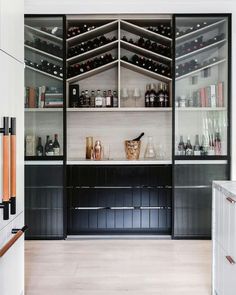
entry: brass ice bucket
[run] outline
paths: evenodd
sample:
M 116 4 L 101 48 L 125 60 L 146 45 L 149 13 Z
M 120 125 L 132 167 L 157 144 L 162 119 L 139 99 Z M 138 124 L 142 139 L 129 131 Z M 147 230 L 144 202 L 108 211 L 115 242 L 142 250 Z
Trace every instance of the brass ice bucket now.
M 126 156 L 127 160 L 138 160 L 139 158 L 141 146 L 141 141 L 126 140 L 125 143 L 125 148 Z

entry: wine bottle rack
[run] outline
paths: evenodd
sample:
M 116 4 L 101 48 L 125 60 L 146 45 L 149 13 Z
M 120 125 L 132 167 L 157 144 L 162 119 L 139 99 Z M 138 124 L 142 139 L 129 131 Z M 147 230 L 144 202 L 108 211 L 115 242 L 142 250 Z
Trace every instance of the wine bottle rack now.
M 54 75 L 52 75 L 46 72 L 42 71 L 30 66 L 26 65 L 25 66 L 26 68 L 32 71 L 42 74 L 42 75 L 50 77 L 60 81 L 63 81 L 63 78 L 58 77 Z
M 36 28 L 28 25 L 25 25 L 25 29 L 31 32 L 33 35 L 45 38 L 48 40 L 59 43 L 61 44 L 63 40 L 63 39 L 59 37 L 49 33 Z
M 52 59 L 57 60 L 62 62 L 63 60 L 63 59 L 55 55 L 53 55 L 44 51 L 37 49 L 37 48 L 26 45 L 24 45 L 25 48 L 40 55 L 45 56 Z

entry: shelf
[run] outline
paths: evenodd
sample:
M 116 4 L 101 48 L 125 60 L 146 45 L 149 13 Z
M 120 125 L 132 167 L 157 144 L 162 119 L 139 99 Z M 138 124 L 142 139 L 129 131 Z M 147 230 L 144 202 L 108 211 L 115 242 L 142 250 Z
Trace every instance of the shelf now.
M 88 59 L 94 56 L 99 55 L 104 52 L 109 51 L 115 48 L 118 44 L 118 40 L 111 42 L 100 47 L 93 49 L 82 54 L 80 54 L 76 56 L 69 58 L 67 60 L 68 63 L 71 64 L 82 61 L 83 60 Z
M 103 35 L 111 31 L 119 29 L 118 28 L 118 21 L 116 20 L 100 26 L 90 31 L 88 31 L 70 38 L 66 40 L 69 45 L 74 44 L 78 41 L 80 42 L 86 40 L 88 40 L 100 35 Z
M 56 60 L 63 61 L 63 59 L 55 55 L 53 55 L 44 51 L 42 51 L 33 47 L 26 45 L 24 45 L 24 47 L 32 51 L 45 56 Z
M 141 107 L 126 107 L 112 108 L 108 108 L 102 107 L 104 108 L 67 108 L 67 111 L 70 112 L 171 112 L 172 110 L 172 108 L 171 107 L 165 108 L 160 108 L 156 107 L 151 108 Z
M 172 81 L 172 79 L 156 73 L 150 71 L 143 68 L 137 66 L 128 62 L 121 60 L 121 66 L 123 66 L 128 69 L 132 70 L 141 74 L 146 75 L 154 79 L 156 79 L 167 83 L 171 81 Z
M 57 165 L 63 165 L 63 161 L 61 160 L 62 161 L 58 160 L 52 160 L 54 161 L 50 160 L 25 160 L 24 164 L 29 166 L 32 165 L 38 165 L 36 166 L 43 165 L 50 165 L 48 166 Z
M 221 59 L 223 60 L 220 60 L 214 63 L 210 64 L 209 64 L 198 69 L 194 71 L 188 73 L 176 78 L 176 81 L 180 80 L 187 77 L 197 73 L 207 68 L 209 68 L 220 64 L 226 61 L 226 59 Z
M 227 20 L 223 19 L 204 27 L 200 29 L 189 33 L 176 38 L 176 41 L 181 41 L 181 43 L 184 39 L 188 39 L 190 37 L 192 38 L 200 33 L 204 33 L 203 32 L 215 27 L 216 26 L 217 26 L 224 23 Z
M 169 160 L 145 160 L 147 159 L 134 160 L 118 159 L 104 160 L 98 161 L 94 160 L 78 159 L 80 160 L 73 159 L 75 160 L 67 160 L 67 165 L 171 165 L 173 161 Z
M 109 69 L 117 65 L 118 64 L 118 60 L 116 60 L 114 61 L 109 63 L 94 69 L 79 75 L 67 79 L 67 82 L 71 83 L 73 82 L 82 80 L 89 77 L 93 75 L 95 75 Z
M 40 162 L 45 161 L 43 162 L 54 161 L 63 161 L 63 156 L 40 156 L 42 157 L 34 156 L 25 156 L 25 161 L 29 161 Z
M 50 74 L 46 72 L 36 69 L 27 65 L 25 65 L 25 69 L 26 68 L 39 73 L 44 75 L 55 79 L 61 81 L 63 81 L 63 78 L 58 77 Z
M 145 55 L 143 54 L 146 54 L 150 56 L 148 57 L 156 58 L 157 60 L 161 60 L 160 59 L 166 62 L 167 61 L 171 62 L 172 60 L 171 58 L 164 56 L 155 52 L 153 52 L 144 48 L 138 46 L 122 40 L 120 40 L 120 44 L 126 49 L 134 51 L 136 53 Z
M 177 111 L 186 112 L 184 111 L 189 112 L 187 111 L 196 112 L 200 112 L 217 111 L 225 111 L 228 109 L 225 107 L 176 107 L 175 110 Z
M 228 40 L 224 39 L 209 45 L 201 48 L 197 50 L 195 50 L 189 53 L 183 55 L 176 58 L 176 62 L 177 61 L 190 57 L 190 56 L 198 54 L 204 51 L 212 48 L 222 44 L 226 42 Z
M 27 108 L 23 109 L 25 110 L 25 112 L 29 113 L 34 112 L 38 113 L 39 112 L 61 112 L 63 111 L 63 107 L 61 108 Z
M 187 161 L 191 160 L 191 161 L 208 160 L 228 160 L 228 157 L 226 156 L 215 155 L 209 156 L 211 155 L 201 156 L 181 156 L 175 155 L 174 159 L 176 160 Z
M 163 45 L 163 41 L 167 42 L 171 42 L 172 40 L 172 38 L 167 37 L 163 35 L 150 31 L 144 28 L 128 22 L 123 20 L 120 21 L 122 27 L 121 29 L 125 28 L 123 29 L 125 30 L 135 34 L 139 36 L 142 35 L 142 37 L 146 37 L 145 38 L 158 40 L 158 42 L 162 42 Z
M 34 34 L 40 37 L 46 38 L 50 40 L 58 43 L 58 42 L 62 44 L 63 39 L 54 35 L 51 34 L 43 31 L 39 29 L 32 27 L 28 25 L 24 25 L 25 29 L 27 29 L 33 33 Z

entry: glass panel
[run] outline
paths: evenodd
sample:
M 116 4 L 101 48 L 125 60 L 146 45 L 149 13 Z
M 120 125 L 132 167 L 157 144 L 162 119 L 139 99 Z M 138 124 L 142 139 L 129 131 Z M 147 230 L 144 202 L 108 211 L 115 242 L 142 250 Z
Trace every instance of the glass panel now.
M 216 156 L 227 155 L 227 111 L 228 91 L 227 87 L 228 81 L 228 19 L 220 17 L 184 17 L 178 17 L 176 20 L 176 78 L 175 101 L 175 156 Z
M 42 159 L 44 156 L 58 158 L 63 156 L 63 58 L 63 21 L 62 17 L 30 17 L 25 19 L 25 110 L 25 153 L 26 157 L 32 157 Z

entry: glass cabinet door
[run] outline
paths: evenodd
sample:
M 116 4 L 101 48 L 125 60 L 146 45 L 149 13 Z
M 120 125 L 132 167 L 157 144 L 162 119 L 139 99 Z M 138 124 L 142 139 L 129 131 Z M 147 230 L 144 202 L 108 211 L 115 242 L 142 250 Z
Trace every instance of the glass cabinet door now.
M 25 20 L 25 153 L 26 159 L 58 159 L 63 157 L 63 103 L 64 99 L 63 94 L 63 17 L 26 17 Z
M 182 159 L 188 157 L 198 157 L 227 156 L 228 145 L 227 147 L 228 110 L 228 17 L 204 16 L 201 17 L 197 16 L 176 16 L 175 69 L 176 82 L 175 89 L 175 156 Z

